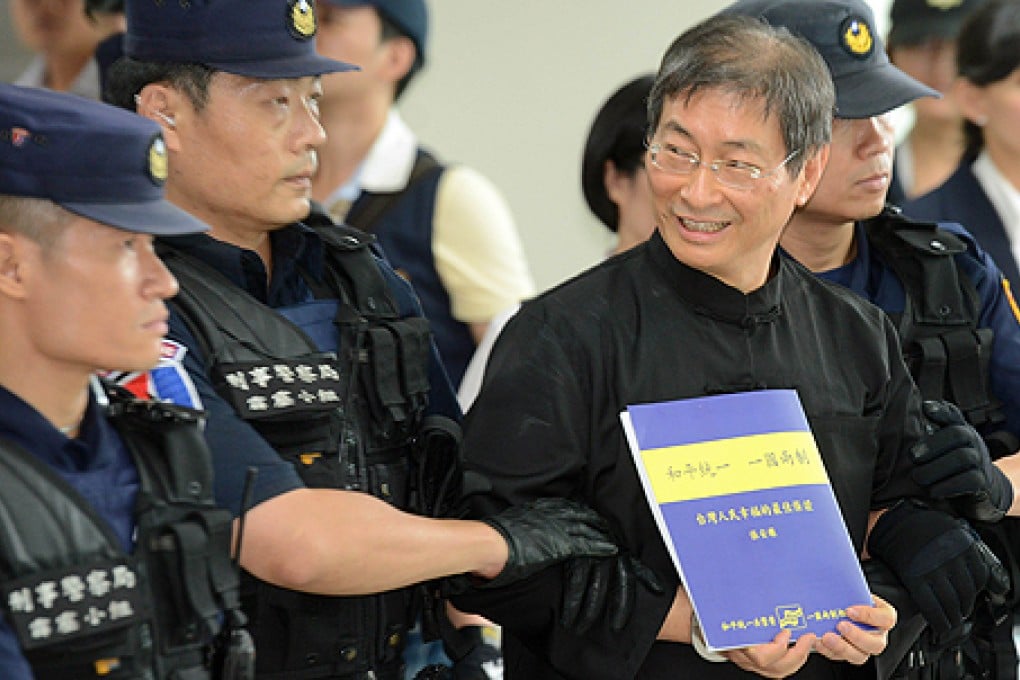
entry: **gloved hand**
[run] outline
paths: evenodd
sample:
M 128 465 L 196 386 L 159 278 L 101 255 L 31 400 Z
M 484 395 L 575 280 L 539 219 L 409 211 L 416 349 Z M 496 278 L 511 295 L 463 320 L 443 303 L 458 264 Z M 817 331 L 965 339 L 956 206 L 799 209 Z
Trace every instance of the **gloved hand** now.
M 472 625 L 459 629 L 458 634 L 465 640 L 469 640 L 470 650 L 462 658 L 455 659 L 453 667 L 453 680 L 501 680 L 503 676 L 503 662 L 498 635 L 498 630 L 491 626 L 481 626 Z
M 543 498 L 521 506 L 514 506 L 494 516 L 482 520 L 498 531 L 507 542 L 509 550 L 508 560 L 503 570 L 483 587 L 500 587 L 526 578 L 552 565 L 571 557 L 608 557 L 616 554 L 618 549 L 604 520 L 591 508 L 569 500 L 558 498 Z
M 633 613 L 639 584 L 660 595 L 665 591 L 655 574 L 635 557 L 629 554 L 620 554 L 614 557 L 604 559 L 582 558 L 569 560 L 566 565 L 566 579 L 560 623 L 563 627 L 572 629 L 579 634 L 583 634 L 603 615 L 609 618 L 611 629 L 617 632 L 622 630 Z
M 416 509 L 423 515 L 433 517 L 452 517 L 463 492 L 464 475 L 461 457 L 461 430 L 459 425 L 450 419 L 442 416 L 432 415 L 425 418 L 412 451 L 416 467 L 415 489 L 416 493 Z
M 910 450 L 915 466 L 911 475 L 915 482 L 926 488 L 932 498 L 949 502 L 957 513 L 966 518 L 979 521 L 994 522 L 1002 518 L 1013 502 L 1013 489 L 1010 480 L 992 463 L 982 438 L 966 421 L 955 405 L 941 401 L 925 401 L 922 410 L 935 427 Z
M 904 501 L 882 515 L 868 538 L 868 551 L 872 557 L 883 561 L 907 588 L 914 602 L 934 632 L 942 638 L 950 638 L 952 633 L 963 625 L 973 610 L 976 599 L 981 592 L 1000 593 L 1009 587 L 1008 574 L 1000 562 L 966 522 L 943 512 L 928 508 L 911 501 Z

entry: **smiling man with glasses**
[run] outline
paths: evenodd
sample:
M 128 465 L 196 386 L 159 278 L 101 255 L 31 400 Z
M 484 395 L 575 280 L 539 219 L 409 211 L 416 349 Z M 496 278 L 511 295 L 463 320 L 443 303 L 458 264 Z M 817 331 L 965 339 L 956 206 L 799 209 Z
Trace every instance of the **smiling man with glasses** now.
M 466 418 L 465 465 L 490 479 L 491 489 L 470 499 L 472 513 L 485 517 L 513 503 L 552 494 L 586 501 L 609 520 L 624 552 L 616 560 L 591 571 L 548 570 L 523 584 L 497 589 L 478 589 L 453 597 L 459 607 L 482 613 L 503 625 L 506 680 L 745 679 L 753 675 L 827 680 L 874 677 L 873 657 L 884 650 L 897 613 L 878 597 L 871 606 L 849 608 L 849 618 L 873 626 L 867 631 L 846 620 L 825 637 L 803 636 L 792 646 L 786 631 L 766 645 L 730 651 L 714 664 L 691 644 L 692 610 L 646 501 L 618 416 L 628 405 L 765 389 L 796 389 L 807 415 L 856 551 L 862 554 L 870 521 L 884 508 L 923 491 L 911 480 L 909 449 L 922 438 L 921 399 L 901 358 L 895 331 L 881 311 L 847 291 L 819 280 L 793 260 L 777 254 L 778 241 L 793 212 L 810 201 L 828 157 L 835 100 L 832 81 L 818 52 L 788 32 L 746 17 L 713 17 L 681 35 L 666 52 L 649 97 L 648 172 L 657 229 L 649 241 L 613 258 L 526 304 L 508 324 L 492 352 L 479 396 Z M 563 592 L 574 580 L 595 580 L 610 597 L 633 596 L 635 613 L 625 625 L 604 615 L 586 630 L 566 630 L 557 621 L 573 607 Z M 651 568 L 664 588 L 660 589 L 628 560 L 634 558 Z

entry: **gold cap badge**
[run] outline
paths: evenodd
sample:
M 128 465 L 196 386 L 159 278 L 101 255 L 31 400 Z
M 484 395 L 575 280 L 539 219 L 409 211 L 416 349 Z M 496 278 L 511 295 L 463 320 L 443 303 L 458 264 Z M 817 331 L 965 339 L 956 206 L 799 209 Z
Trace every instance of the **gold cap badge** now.
M 316 19 L 313 5 L 307 0 L 291 0 L 289 16 L 289 29 L 294 36 L 304 40 L 313 37 L 316 32 Z
M 871 54 L 874 44 L 872 33 L 868 25 L 863 19 L 857 18 L 850 18 L 843 23 L 841 39 L 844 47 L 852 54 L 861 58 L 866 57 Z
M 162 137 L 157 135 L 153 140 L 150 146 L 148 154 L 148 164 L 150 177 L 159 185 L 162 185 L 166 180 L 168 176 L 168 159 L 166 146 Z
M 927 6 L 944 11 L 952 10 L 961 6 L 964 0 L 927 0 Z

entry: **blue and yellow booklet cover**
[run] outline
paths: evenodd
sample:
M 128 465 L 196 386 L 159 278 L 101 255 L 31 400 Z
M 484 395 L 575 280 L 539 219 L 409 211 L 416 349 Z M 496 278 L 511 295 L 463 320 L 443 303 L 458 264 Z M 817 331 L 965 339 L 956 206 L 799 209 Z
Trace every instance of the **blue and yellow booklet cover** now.
M 797 393 L 793 390 L 765 390 L 628 406 L 621 416 L 645 493 L 692 603 L 709 650 L 721 650 L 770 642 L 781 630 L 790 629 L 794 639 L 803 634 L 832 632 L 848 606 L 871 603 L 871 596 Z

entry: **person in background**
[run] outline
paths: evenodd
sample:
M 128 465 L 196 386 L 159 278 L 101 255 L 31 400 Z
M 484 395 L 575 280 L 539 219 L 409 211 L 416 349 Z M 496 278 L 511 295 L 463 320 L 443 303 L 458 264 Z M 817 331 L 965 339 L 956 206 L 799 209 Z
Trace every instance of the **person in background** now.
M 957 167 L 964 150 L 963 118 L 952 91 L 956 73 L 956 39 L 963 21 L 984 0 L 894 0 L 891 10 L 891 26 L 887 41 L 888 55 L 893 64 L 912 77 L 942 94 L 940 98 L 926 97 L 913 101 L 913 124 L 896 151 L 894 169 L 888 198 L 895 206 L 930 191 L 947 179 Z
M 424 0 L 317 0 L 322 22 L 317 45 L 321 54 L 360 66 L 359 72 L 323 78 L 322 119 L 328 138 L 320 153 L 320 164 L 313 181 L 313 194 L 336 220 L 374 233 L 391 264 L 413 285 L 430 323 L 441 359 L 455 388 L 460 384 L 465 368 L 491 320 L 503 310 L 534 294 L 534 285 L 510 210 L 492 182 L 466 165 L 445 165 L 421 144 L 395 108 L 400 96 L 425 65 L 428 40 L 428 10 Z
M 106 88 L 107 74 L 113 63 L 123 55 L 123 47 L 122 43 L 126 25 L 124 13 L 124 0 L 84 0 L 86 15 L 100 30 L 104 37 L 97 46 L 94 55 L 99 71 L 100 93 L 104 92 Z
M 101 369 L 143 371 L 155 365 L 162 351 L 167 317 L 166 301 L 177 292 L 177 282 L 154 252 L 154 237 L 205 231 L 208 226 L 163 200 L 167 150 L 157 124 L 104 104 L 46 90 L 0 84 L 0 360 L 0 676 L 7 680 L 64 679 L 241 680 L 253 671 L 251 642 L 238 607 L 238 577 L 230 558 L 230 515 L 213 504 L 210 455 L 201 437 L 202 413 L 189 409 L 135 400 L 95 377 Z
M 612 254 L 620 253 L 646 240 L 654 231 L 655 221 L 651 194 L 644 168 L 645 140 L 647 122 L 646 103 L 655 76 L 651 74 L 645 74 L 629 81 L 616 90 L 600 107 L 590 127 L 582 156 L 581 173 L 582 192 L 590 211 L 618 238 Z
M 576 555 L 615 553 L 601 520 L 590 511 L 552 498 L 485 523 L 446 519 L 462 487 L 459 462 L 459 411 L 413 291 L 371 247 L 371 236 L 311 211 L 311 182 L 325 134 L 318 117 L 322 74 L 349 72 L 356 67 L 316 53 L 317 16 L 310 0 L 221 0 L 187 3 L 140 0 L 127 3 L 126 55 L 110 69 L 110 101 L 159 122 L 167 143 L 167 198 L 210 224 L 210 234 L 159 239 L 157 251 L 182 283 L 170 306 L 166 373 L 152 374 L 153 397 L 200 401 L 208 416 L 204 433 L 214 458 L 216 499 L 234 515 L 235 534 L 242 534 L 243 602 L 257 647 L 258 677 L 404 680 L 403 646 L 417 610 L 433 602 L 431 580 L 467 572 L 484 579 L 517 579 Z
M 89 21 L 83 10 L 82 0 L 10 0 L 10 15 L 17 37 L 35 56 L 25 71 L 15 80 L 15 84 L 68 92 L 96 100 L 100 99 L 99 68 L 93 57 L 96 47 L 105 36 L 106 27 L 97 25 Z
M 784 252 L 824 279 L 843 286 L 885 310 L 899 330 L 902 353 L 925 399 L 933 400 L 928 417 L 948 426 L 936 436 L 947 442 L 959 437 L 963 446 L 930 446 L 932 452 L 946 448 L 967 456 L 986 445 L 962 424 L 963 414 L 944 406 L 941 400 L 951 400 L 986 437 L 996 458 L 1011 457 L 1020 445 L 1020 326 L 998 268 L 960 225 L 915 223 L 885 205 L 893 154 L 893 131 L 886 114 L 910 101 L 938 96 L 936 92 L 891 66 L 873 29 L 874 22 L 868 5 L 860 0 L 743 0 L 727 10 L 761 18 L 805 38 L 824 56 L 838 94 L 830 156 L 818 187 L 808 202 L 794 212 L 779 242 Z M 964 678 L 994 665 L 991 644 L 967 639 L 966 630 L 1000 616 L 985 609 L 981 598 L 967 603 L 964 619 L 944 614 L 957 604 L 925 596 L 925 580 L 904 578 L 904 582 L 931 628 L 905 662 L 904 677 Z M 914 474 L 932 488 L 937 501 L 983 491 L 982 479 L 995 482 L 987 514 L 965 513 L 1006 564 L 1010 564 L 1013 550 L 999 550 L 1004 523 L 994 524 L 1013 506 L 1013 485 L 991 469 L 986 454 L 978 461 L 925 460 Z M 873 36 L 871 42 L 851 43 L 845 28 L 853 18 L 860 22 L 859 31 Z M 928 569 L 949 574 L 963 563 L 954 558 L 940 562 L 932 556 Z M 947 471 L 959 467 L 957 478 Z
M 1014 0 L 988 0 L 972 13 L 962 27 L 957 42 L 957 79 L 954 87 L 955 97 L 966 119 L 965 130 L 966 148 L 963 158 L 952 176 L 937 188 L 903 205 L 905 214 L 921 219 L 954 221 L 964 225 L 995 262 L 1014 286 L 1020 278 L 1020 130 L 1017 126 L 1017 106 L 1014 95 L 1020 75 L 1020 4 Z
M 589 209 L 617 239 L 609 255 L 619 254 L 645 241 L 655 230 L 653 203 L 644 164 L 647 117 L 646 103 L 654 78 L 650 73 L 627 81 L 611 94 L 599 108 L 590 127 L 582 155 L 580 176 L 582 192 Z M 499 332 L 519 307 L 515 305 L 498 316 L 491 325 L 472 357 L 458 391 L 458 400 L 466 412 L 476 397 L 481 384 L 485 366 Z

